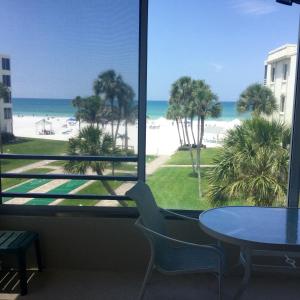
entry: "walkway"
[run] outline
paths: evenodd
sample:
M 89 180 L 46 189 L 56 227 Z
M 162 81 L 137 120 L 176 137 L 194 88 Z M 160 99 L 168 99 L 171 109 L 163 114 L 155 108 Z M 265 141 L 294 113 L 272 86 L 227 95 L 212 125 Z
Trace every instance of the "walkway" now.
M 66 183 L 69 180 L 61 179 L 54 180 L 40 179 L 34 179 L 29 182 L 27 182 L 23 185 L 15 189 L 13 188 L 8 191 L 11 192 L 17 192 L 28 193 L 26 192 L 35 193 L 47 193 L 60 186 Z M 5 202 L 5 204 L 26 204 L 35 199 L 33 198 L 14 198 Z M 34 186 L 36 182 L 37 187 L 33 188 L 33 184 Z
M 14 187 L 8 190 L 15 192 L 48 193 L 65 193 L 74 194 L 86 187 L 94 182 L 93 180 L 85 181 L 77 180 L 73 183 L 72 181 L 64 179 L 55 179 L 51 180 L 39 179 L 32 179 Z M 39 199 L 27 198 L 14 198 L 12 199 L 7 199 L 5 203 L 8 204 L 25 204 L 34 205 L 38 204 L 47 205 L 56 205 L 65 199 L 59 199 L 43 198 Z M 46 166 L 53 161 L 49 160 L 41 161 L 8 171 L 12 173 L 18 173 L 25 172 L 32 169 L 46 167 L 50 167 L 54 170 L 49 173 L 60 173 L 64 171 L 61 167 L 51 166 Z M 170 156 L 166 155 L 163 155 L 146 164 L 146 175 L 152 175 L 159 167 L 165 167 L 165 163 L 169 160 Z M 115 191 L 117 195 L 124 195 L 128 189 L 129 189 L 135 184 L 132 182 L 123 182 Z M 110 206 L 114 207 L 119 205 L 118 201 L 114 200 L 101 200 L 95 206 Z M 112 170 L 106 170 L 103 174 L 108 174 Z
M 157 169 L 163 166 L 164 164 L 170 157 L 169 155 L 163 155 L 158 157 L 152 161 L 146 164 L 146 175 L 150 175 L 154 173 Z M 115 191 L 117 195 L 124 195 L 128 189 L 129 190 L 135 183 L 133 182 L 126 182 L 122 184 L 115 190 Z M 114 207 L 119 205 L 118 201 L 114 200 L 101 200 L 94 206 L 105 206 Z
M 50 167 L 51 169 L 51 166 L 46 166 L 50 163 L 54 161 L 50 160 L 43 160 L 45 161 L 40 161 L 23 166 L 6 172 L 9 173 L 23 173 L 27 171 L 32 169 L 46 167 Z
M 183 168 L 187 167 L 191 168 L 193 166 L 191 165 L 171 165 L 167 164 L 162 166 L 163 167 L 183 167 Z M 208 168 L 217 166 L 212 164 L 210 165 L 200 165 L 200 168 Z
M 86 180 L 65 180 L 65 182 L 61 184 L 60 183 L 57 187 L 53 188 L 46 193 L 53 194 L 68 194 L 75 189 L 86 183 Z M 56 200 L 52 198 L 36 198 L 31 200 L 26 203 L 28 205 L 48 205 L 54 201 Z

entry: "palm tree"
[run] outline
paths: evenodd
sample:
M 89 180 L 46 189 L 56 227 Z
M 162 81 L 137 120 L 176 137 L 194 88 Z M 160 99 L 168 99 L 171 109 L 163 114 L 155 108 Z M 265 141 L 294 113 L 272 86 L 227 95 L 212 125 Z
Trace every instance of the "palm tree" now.
M 83 155 L 97 156 L 104 155 L 108 155 L 113 153 L 113 142 L 111 136 L 102 132 L 102 130 L 96 127 L 90 125 L 82 129 L 81 129 L 77 137 L 69 139 L 68 150 L 68 155 L 78 155 L 79 157 Z M 97 161 L 70 161 L 66 162 L 64 166 L 64 170 L 69 173 L 76 174 L 86 174 L 90 169 L 98 175 L 103 175 L 104 171 L 107 166 L 107 162 Z M 114 190 L 106 180 L 99 181 L 110 195 L 116 195 Z M 119 203 L 123 206 L 126 206 L 126 202 L 122 201 Z
M 95 125 L 99 128 L 99 123 L 101 123 L 105 113 L 106 113 L 105 109 L 105 105 L 102 99 L 98 96 L 92 96 L 84 98 L 78 97 L 77 97 L 73 100 L 73 104 L 77 109 L 76 113 L 75 115 L 77 120 L 83 121 L 93 126 Z
M 83 103 L 84 99 L 82 97 L 78 96 L 76 98 L 72 100 L 72 104 L 75 109 L 76 107 L 75 117 L 76 119 L 79 123 L 79 131 L 81 128 L 81 122 L 83 118 L 82 110 L 83 106 Z
M 258 116 L 264 114 L 268 116 L 275 112 L 278 108 L 276 103 L 276 99 L 271 89 L 258 83 L 255 83 L 246 88 L 241 94 L 237 103 L 237 108 L 238 112 L 243 113 L 249 111 L 251 111 L 254 116 Z
M 193 140 L 193 146 L 196 145 L 196 141 L 194 131 L 194 120 L 195 116 L 193 111 L 191 111 L 190 114 L 190 120 L 191 132 Z
M 197 116 L 197 150 L 196 163 L 198 176 L 199 198 L 202 195 L 201 190 L 200 160 L 201 146 L 202 148 L 205 126 L 205 119 L 209 117 L 216 118 L 220 116 L 221 112 L 221 104 L 218 100 L 218 97 L 213 93 L 208 85 L 202 80 L 193 80 L 193 100 L 190 106 L 191 114 Z
M 133 88 L 128 84 L 124 82 L 120 82 L 117 95 L 118 106 L 117 117 L 117 125 L 115 133 L 114 142 L 116 144 L 119 128 L 122 119 L 123 120 L 125 121 L 125 130 L 127 130 L 127 124 L 126 119 L 130 121 L 131 121 L 131 116 L 128 116 L 131 114 L 130 110 L 133 104 L 135 95 Z M 128 137 L 127 134 L 126 137 Z
M 195 166 L 193 154 L 192 147 L 189 136 L 188 128 L 187 123 L 188 123 L 188 119 L 190 116 L 190 111 L 189 107 L 192 100 L 192 94 L 193 86 L 192 82 L 193 82 L 191 78 L 187 76 L 183 76 L 177 80 L 172 84 L 171 91 L 170 104 L 176 103 L 180 108 L 184 121 L 185 134 L 186 138 L 189 148 L 191 158 L 192 166 L 193 173 L 195 174 Z
M 183 146 L 183 142 L 181 136 L 179 124 L 180 116 L 180 109 L 178 105 L 179 104 L 173 103 L 168 106 L 167 114 L 166 115 L 167 119 L 171 120 L 175 120 L 177 126 L 177 130 L 180 143 L 181 148 Z
M 0 81 L 0 100 L 1 98 L 5 100 L 3 101 L 8 101 L 9 97 L 9 91 L 7 87 L 2 83 Z
M 94 91 L 96 96 L 103 95 L 105 102 L 109 103 L 110 107 L 111 115 L 110 113 L 111 121 L 111 133 L 112 139 L 114 136 L 114 122 L 116 114 L 115 103 L 114 103 L 116 99 L 123 81 L 121 75 L 119 75 L 113 70 L 108 70 L 106 71 L 101 73 L 95 81 L 94 84 Z
M 107 107 L 101 97 L 97 96 L 92 96 L 84 98 L 77 96 L 72 102 L 74 107 L 78 109 L 77 110 L 75 114 L 76 119 L 80 122 L 83 121 L 89 124 L 94 126 L 95 124 L 98 128 L 100 123 L 102 124 L 102 128 L 107 121 L 110 117 L 110 110 L 107 109 Z
M 132 100 L 125 102 L 123 107 L 124 111 L 123 120 L 124 118 L 125 131 L 124 136 L 125 134 L 125 147 L 126 153 L 128 150 L 128 138 L 129 140 L 128 133 L 128 124 L 134 124 L 137 119 L 138 115 L 138 106 L 134 101 L 132 97 Z
M 215 161 L 216 167 L 210 170 L 208 177 L 209 185 L 209 189 L 208 196 L 214 204 L 226 203 L 230 200 L 243 200 L 248 204 L 270 206 L 274 204 L 278 205 L 282 205 L 287 191 L 288 168 L 289 156 L 288 143 L 290 136 L 290 130 L 283 125 L 277 122 L 257 117 L 245 121 L 240 125 L 228 132 L 228 136 L 225 140 L 223 150 Z

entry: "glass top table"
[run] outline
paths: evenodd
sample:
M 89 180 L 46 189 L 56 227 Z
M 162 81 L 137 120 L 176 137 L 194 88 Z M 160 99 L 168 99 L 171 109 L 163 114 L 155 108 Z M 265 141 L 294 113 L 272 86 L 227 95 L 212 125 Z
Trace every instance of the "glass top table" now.
M 208 210 L 199 215 L 199 220 L 200 226 L 205 233 L 221 241 L 234 244 L 240 247 L 240 261 L 244 266 L 245 270 L 242 282 L 233 299 L 240 299 L 247 287 L 251 276 L 251 271 L 253 267 L 252 262 L 252 255 L 259 251 L 263 251 L 269 255 L 275 251 L 284 252 L 290 251 L 294 252 L 300 250 L 300 230 L 299 214 L 300 210 L 297 208 L 279 208 L 251 207 L 247 206 L 241 207 L 234 206 L 230 207 L 221 207 Z
M 204 212 L 199 216 L 200 227 L 208 234 L 213 237 L 222 241 L 238 245 L 239 246 L 244 246 L 256 249 L 283 250 L 300 250 L 300 221 L 299 214 L 300 210 L 297 208 L 283 208 L 251 207 L 247 206 L 241 207 L 231 206 L 233 207 L 223 207 L 211 209 Z

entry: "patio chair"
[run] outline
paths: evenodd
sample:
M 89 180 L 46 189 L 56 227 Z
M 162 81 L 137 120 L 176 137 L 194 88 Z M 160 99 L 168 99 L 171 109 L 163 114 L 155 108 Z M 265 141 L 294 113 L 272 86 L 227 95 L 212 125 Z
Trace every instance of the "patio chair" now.
M 199 273 L 210 272 L 216 274 L 218 278 L 219 290 L 219 299 L 221 299 L 222 293 L 221 285 L 224 266 L 224 255 L 222 249 L 216 246 L 192 243 L 176 239 L 168 235 L 165 222 L 164 213 L 192 221 L 200 222 L 196 219 L 192 218 L 159 208 L 156 203 L 150 188 L 144 183 L 140 181 L 132 188 L 126 192 L 127 196 L 136 202 L 140 216 L 136 222 L 136 224 L 143 232 L 149 241 L 151 249 L 151 256 L 141 289 L 139 295 L 139 299 L 143 299 L 147 283 L 150 279 L 153 269 L 155 269 L 164 274 L 168 275 L 172 275 L 188 273 Z

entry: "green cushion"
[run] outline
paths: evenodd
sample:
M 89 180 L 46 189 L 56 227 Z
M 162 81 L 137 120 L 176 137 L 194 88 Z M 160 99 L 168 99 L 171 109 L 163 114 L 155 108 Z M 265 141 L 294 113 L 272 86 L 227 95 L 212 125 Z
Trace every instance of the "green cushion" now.
M 0 253 L 11 252 L 15 252 L 21 249 L 25 250 L 26 248 L 30 246 L 32 242 L 38 238 L 38 234 L 33 232 L 25 231 L 0 231 Z

